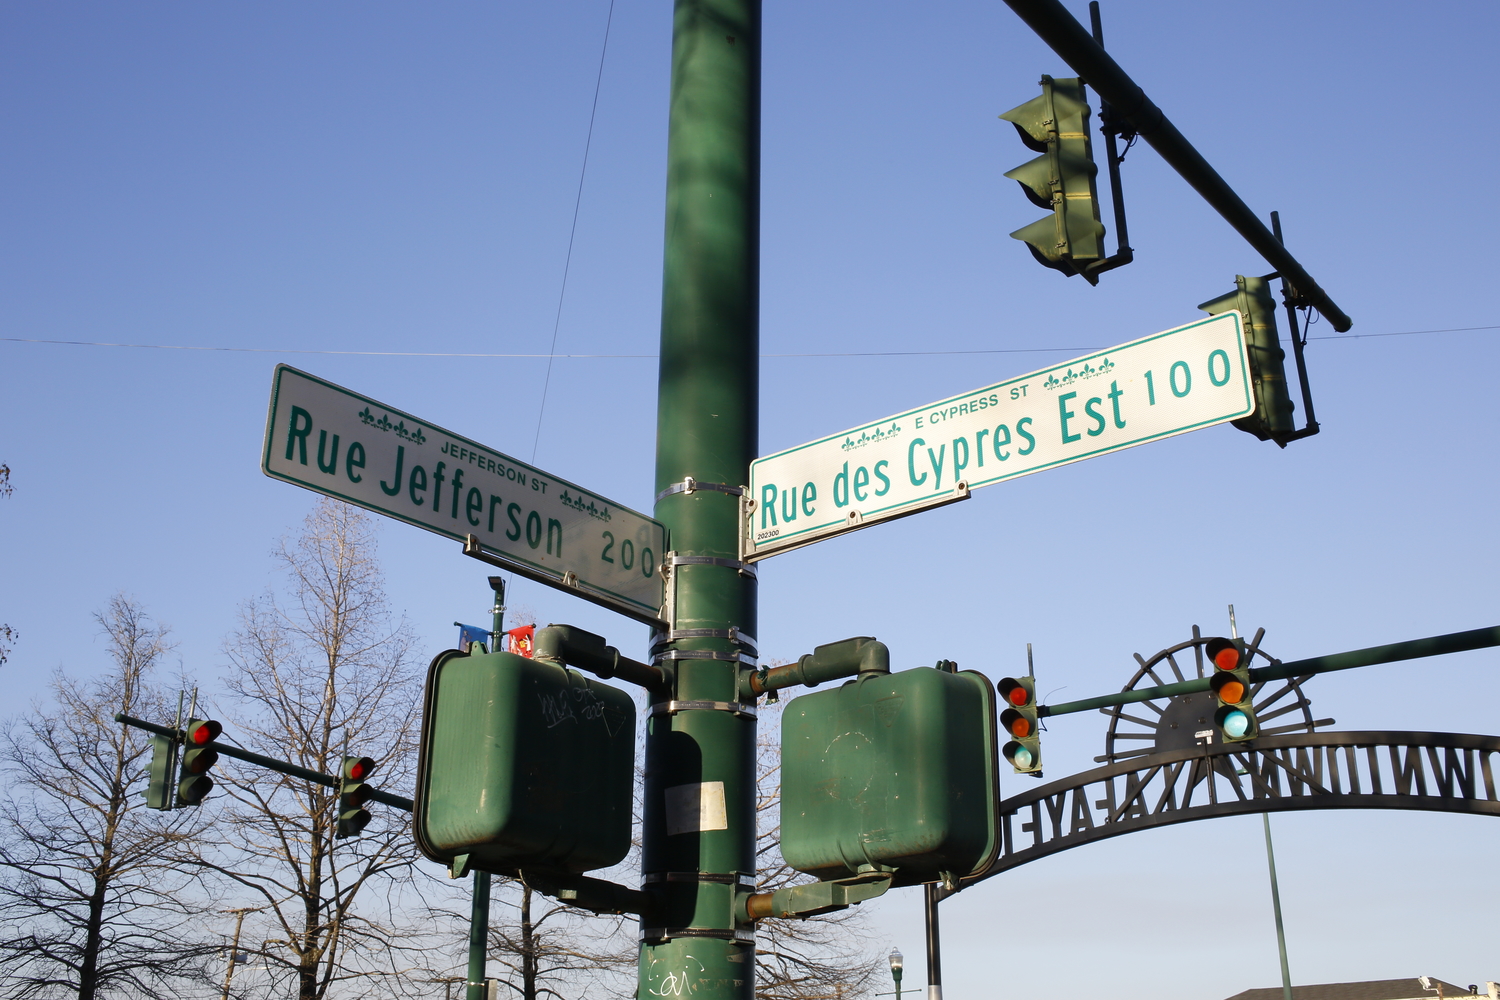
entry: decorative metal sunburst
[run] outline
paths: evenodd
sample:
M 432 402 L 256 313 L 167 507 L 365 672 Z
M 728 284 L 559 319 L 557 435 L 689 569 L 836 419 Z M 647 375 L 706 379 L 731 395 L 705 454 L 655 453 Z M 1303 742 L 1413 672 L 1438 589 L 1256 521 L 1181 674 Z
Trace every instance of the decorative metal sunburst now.
M 1095 758 L 1096 762 L 1111 763 L 1156 752 L 1185 749 L 1205 742 L 1204 734 L 1213 730 L 1212 717 L 1218 702 L 1210 691 L 1155 699 L 1100 709 L 1110 718 L 1104 754 Z M 1261 736 L 1314 732 L 1316 727 L 1333 725 L 1334 719 L 1313 720 L 1309 700 L 1301 686 L 1311 675 L 1260 683 L 1252 687 L 1252 698 Z M 1194 624 L 1191 639 L 1165 649 L 1147 659 L 1135 653 L 1139 668 L 1122 690 L 1132 691 L 1206 676 L 1204 646 L 1209 641 Z M 1259 647 L 1265 631 L 1260 628 L 1248 644 L 1249 666 L 1264 666 L 1276 661 Z M 1295 722 L 1267 725 L 1290 714 L 1297 718 Z M 1192 672 L 1184 672 L 1187 663 Z

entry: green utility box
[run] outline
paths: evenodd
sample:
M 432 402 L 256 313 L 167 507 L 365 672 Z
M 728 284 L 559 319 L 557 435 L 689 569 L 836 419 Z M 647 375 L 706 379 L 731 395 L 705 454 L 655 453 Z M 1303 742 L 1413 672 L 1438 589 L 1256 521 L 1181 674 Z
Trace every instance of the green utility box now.
M 611 866 L 624 858 L 631 845 L 636 705 L 627 693 L 561 666 L 507 653 L 470 655 L 448 650 L 434 659 L 427 676 L 414 811 L 414 832 L 419 849 L 429 859 L 448 864 L 468 854 L 467 867 L 503 874 L 526 868 L 575 873 Z
M 952 672 L 924 667 L 888 674 L 866 674 L 835 689 L 795 698 L 784 710 L 782 724 L 781 854 L 793 868 L 828 880 L 850 876 L 864 864 L 896 869 L 892 885 L 910 885 L 973 874 L 988 866 L 998 850 L 997 810 L 998 796 L 995 689 L 985 676 L 973 671 Z

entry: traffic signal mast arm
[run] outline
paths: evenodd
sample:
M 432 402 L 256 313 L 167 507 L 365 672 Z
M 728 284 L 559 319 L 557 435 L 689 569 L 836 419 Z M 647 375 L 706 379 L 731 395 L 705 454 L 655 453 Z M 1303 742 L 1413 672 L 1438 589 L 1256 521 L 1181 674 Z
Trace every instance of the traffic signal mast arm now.
M 214 748 L 220 756 L 237 759 L 278 772 L 336 789 L 343 785 L 339 777 L 327 775 L 286 762 L 280 761 L 243 749 L 215 743 Z M 140 720 L 122 713 L 114 715 L 115 721 L 170 739 L 181 740 L 185 737 L 182 731 Z M 410 812 L 414 806 L 411 799 L 383 791 L 371 789 L 367 799 Z
M 753 701 L 759 695 L 795 685 L 815 686 L 821 682 L 867 673 L 889 673 L 889 651 L 886 645 L 871 637 L 853 637 L 838 642 L 822 645 L 792 663 L 770 668 L 764 668 L 743 674 L 740 695 Z
M 1005 0 L 1009 7 L 1110 105 L 1116 118 L 1122 119 L 1163 157 L 1230 225 L 1342 333 L 1351 328 L 1352 322 L 1258 217 L 1078 21 L 1056 0 Z
M 1249 674 L 1252 684 L 1431 656 L 1500 646 L 1500 626 L 1488 627 L 1288 662 L 1275 662 L 1263 667 L 1251 668 Z M 1038 716 L 1045 717 L 1084 712 L 1119 705 L 1210 690 L 1211 676 L 1169 684 L 1132 690 L 1051 706 L 1039 705 Z

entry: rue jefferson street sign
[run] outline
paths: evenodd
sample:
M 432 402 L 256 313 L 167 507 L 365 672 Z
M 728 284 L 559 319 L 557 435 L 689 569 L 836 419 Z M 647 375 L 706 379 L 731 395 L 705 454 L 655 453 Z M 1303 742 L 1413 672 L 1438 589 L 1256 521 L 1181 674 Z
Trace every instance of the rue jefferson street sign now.
M 266 475 L 332 496 L 463 542 L 473 535 L 481 549 L 507 568 L 652 624 L 658 621 L 664 596 L 659 565 L 666 548 L 666 530 L 660 523 L 562 479 L 416 417 L 285 365 L 275 370 L 265 438 L 263 469 Z
M 1255 407 L 1240 313 L 1232 311 L 855 428 L 753 461 L 744 555 L 752 561 L 839 533 L 966 498 L 976 488 L 1250 415 Z

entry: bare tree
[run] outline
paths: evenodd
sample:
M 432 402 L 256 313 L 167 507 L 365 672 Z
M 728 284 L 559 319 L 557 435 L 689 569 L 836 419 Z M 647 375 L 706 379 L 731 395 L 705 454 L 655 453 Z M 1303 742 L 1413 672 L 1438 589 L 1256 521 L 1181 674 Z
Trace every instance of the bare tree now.
M 175 861 L 175 846 L 201 832 L 201 820 L 191 809 L 162 814 L 145 808 L 139 793 L 148 774 L 151 749 L 144 735 L 113 722 L 114 712 L 167 718 L 167 705 L 148 677 L 169 649 L 168 632 L 129 597 L 116 596 L 96 618 L 107 639 L 112 668 L 88 683 L 58 672 L 52 681 L 52 702 L 8 723 L 0 736 L 0 763 L 11 780 L 0 806 L 0 927 L 0 997 L 19 998 L 76 996 L 81 1000 L 127 991 L 145 997 L 178 996 L 183 976 L 194 976 L 209 947 L 179 937 L 190 915 L 201 910 L 202 892 L 190 892 L 192 872 Z
M 564 1000 L 569 997 L 632 996 L 636 988 L 632 977 L 626 977 L 635 969 L 637 949 L 633 934 L 626 936 L 627 918 L 584 911 L 550 900 L 524 884 L 507 880 L 507 888 L 514 891 L 500 898 L 501 905 L 513 911 L 509 919 L 492 920 L 488 942 L 500 983 L 520 1000 L 538 1000 L 545 997 Z
M 411 658 L 412 637 L 405 621 L 393 620 L 387 605 L 371 519 L 354 507 L 324 498 L 307 518 L 299 538 L 281 544 L 274 555 L 291 583 L 286 597 L 268 595 L 243 605 L 240 626 L 225 645 L 231 666 L 225 685 L 240 711 L 225 738 L 236 737 L 256 751 L 326 774 L 339 774 L 345 754 L 377 759 L 376 785 L 401 791 L 413 773 L 420 700 L 419 678 Z M 226 768 L 227 802 L 220 827 L 229 835 L 218 852 L 202 862 L 251 896 L 270 927 L 262 946 L 243 949 L 261 957 L 274 977 L 292 978 L 291 991 L 300 1000 L 319 1000 L 354 980 L 361 996 L 415 989 L 426 939 L 401 922 L 412 883 L 415 859 L 406 814 L 376 804 L 373 823 L 361 836 L 336 840 L 338 791 L 254 767 Z
M 17 636 L 16 632 L 10 625 L 0 623 L 0 665 L 4 664 Z M 10 467 L 6 464 L 0 464 L 0 499 L 12 495 L 13 489 L 10 483 Z
M 878 957 L 869 952 L 869 935 L 863 913 L 857 907 L 807 919 L 764 919 L 757 923 L 756 997 L 760 1000 L 821 1000 L 825 998 L 853 999 L 865 995 L 878 965 Z M 787 865 L 780 852 L 780 780 L 781 756 L 778 736 L 779 706 L 764 703 L 761 707 L 757 762 L 757 892 L 766 892 L 814 880 Z

